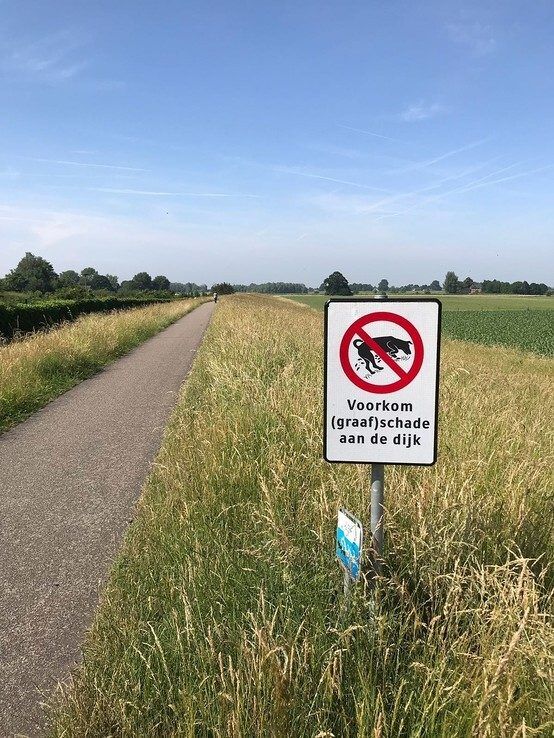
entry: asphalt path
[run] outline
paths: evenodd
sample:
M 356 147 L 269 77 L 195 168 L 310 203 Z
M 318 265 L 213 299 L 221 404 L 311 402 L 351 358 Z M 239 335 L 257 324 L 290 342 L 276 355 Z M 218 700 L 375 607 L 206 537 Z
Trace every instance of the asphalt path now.
M 205 303 L 101 372 L 70 390 L 0 438 L 0 738 L 40 735 L 41 711 L 40 704 L 79 659 L 79 649 L 93 617 L 101 587 L 134 512 L 134 505 L 162 439 L 164 428 L 213 311 L 213 303 Z

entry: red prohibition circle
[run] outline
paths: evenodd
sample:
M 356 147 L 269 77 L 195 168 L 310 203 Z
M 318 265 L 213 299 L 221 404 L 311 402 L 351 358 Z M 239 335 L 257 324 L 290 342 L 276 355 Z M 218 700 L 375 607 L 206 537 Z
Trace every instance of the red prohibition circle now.
M 405 387 L 413 381 L 419 372 L 423 363 L 424 351 L 423 341 L 416 327 L 404 317 L 390 312 L 376 312 L 357 319 L 346 331 L 341 341 L 339 352 L 341 365 L 348 379 L 359 388 L 370 393 L 384 394 L 397 391 Z M 407 372 L 402 369 L 394 361 L 364 330 L 365 326 L 378 321 L 386 321 L 394 323 L 404 329 L 409 335 L 412 341 L 414 357 L 412 365 Z M 354 371 L 349 358 L 349 349 L 351 341 L 356 335 L 360 337 L 382 361 L 396 373 L 399 379 L 389 384 L 383 385 L 374 384 L 363 379 Z

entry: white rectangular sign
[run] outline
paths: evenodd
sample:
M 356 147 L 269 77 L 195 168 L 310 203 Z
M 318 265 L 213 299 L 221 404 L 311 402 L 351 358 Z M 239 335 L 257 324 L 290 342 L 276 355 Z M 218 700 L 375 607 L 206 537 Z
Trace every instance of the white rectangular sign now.
M 325 401 L 324 458 L 331 462 L 431 465 L 436 462 L 440 323 L 441 305 L 437 299 L 408 299 L 398 300 L 332 299 L 325 305 Z

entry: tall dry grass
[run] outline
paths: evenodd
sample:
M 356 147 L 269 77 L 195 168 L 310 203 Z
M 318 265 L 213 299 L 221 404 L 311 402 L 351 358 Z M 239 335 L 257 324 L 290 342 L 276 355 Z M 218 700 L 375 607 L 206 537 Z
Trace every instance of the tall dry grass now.
M 90 314 L 51 330 L 40 332 L 0 346 L 0 432 L 15 424 L 83 379 L 88 377 L 187 313 L 199 304 L 202 300 L 181 300 L 173 302 L 156 304 L 146 307 L 114 312 L 107 314 Z
M 52 714 L 51 736 L 291 738 L 510 737 L 551 736 L 554 730 L 554 631 L 552 627 L 552 564 L 554 560 L 550 424 L 552 361 L 511 351 L 444 342 L 442 363 L 440 459 L 434 469 L 388 467 L 386 473 L 387 531 L 385 572 L 373 597 L 365 585 L 357 586 L 348 612 L 341 610 L 341 575 L 333 556 L 337 506 L 344 504 L 368 523 L 368 467 L 326 464 L 321 458 L 322 317 L 282 300 L 238 295 L 221 302 L 170 425 L 163 448 L 139 506 L 138 515 L 116 563 L 72 688 L 60 693 Z

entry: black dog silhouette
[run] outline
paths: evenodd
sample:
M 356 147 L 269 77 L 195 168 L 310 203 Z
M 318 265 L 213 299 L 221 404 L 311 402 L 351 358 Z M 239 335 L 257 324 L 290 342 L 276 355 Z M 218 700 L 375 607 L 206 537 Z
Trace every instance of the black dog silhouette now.
M 381 367 L 376 364 L 374 354 L 368 345 L 362 339 L 355 339 L 353 342 L 354 347 L 357 349 L 358 355 L 365 365 L 367 371 L 372 374 L 383 369 L 383 367 Z M 371 366 L 375 370 L 373 372 Z
M 412 342 L 396 338 L 392 336 L 384 336 L 380 337 L 375 337 L 373 340 L 393 358 L 396 358 L 399 351 L 402 350 L 405 355 L 411 355 L 411 350 L 410 345 Z
M 411 355 L 411 341 L 406 341 L 390 336 L 374 337 L 373 339 L 391 358 L 396 359 L 400 350 L 406 355 Z M 371 348 L 361 339 L 354 339 L 353 344 L 357 350 L 358 355 L 365 365 L 368 372 L 372 374 L 383 369 L 383 366 L 378 366 L 375 360 L 375 355 Z

